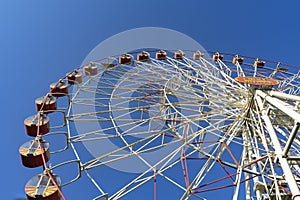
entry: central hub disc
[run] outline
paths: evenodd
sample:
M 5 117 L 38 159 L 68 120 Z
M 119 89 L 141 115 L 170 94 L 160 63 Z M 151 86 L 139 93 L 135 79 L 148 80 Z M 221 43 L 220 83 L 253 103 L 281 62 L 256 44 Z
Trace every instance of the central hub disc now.
M 240 83 L 247 84 L 251 85 L 253 88 L 258 89 L 270 89 L 274 86 L 279 85 L 280 82 L 277 80 L 271 78 L 265 77 L 259 77 L 245 76 L 243 77 L 236 77 L 235 80 L 236 81 Z

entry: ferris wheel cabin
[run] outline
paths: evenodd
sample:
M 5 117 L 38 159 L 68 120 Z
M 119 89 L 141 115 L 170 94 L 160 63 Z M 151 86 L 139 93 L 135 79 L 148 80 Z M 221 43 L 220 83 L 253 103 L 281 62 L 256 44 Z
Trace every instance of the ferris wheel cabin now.
M 196 60 L 201 60 L 199 59 L 204 57 L 204 56 L 203 52 L 202 54 L 198 49 L 193 55 L 193 59 Z
M 257 58 L 256 59 L 254 62 L 254 67 L 261 68 L 263 68 L 265 66 L 265 62 L 260 60 Z
M 37 115 L 39 114 L 35 115 L 34 115 L 27 117 L 24 121 L 24 123 L 27 135 L 35 137 L 38 135 L 43 135 L 48 133 L 50 129 L 49 118 L 45 115 L 41 114 Z
M 223 55 L 222 55 L 218 52 L 216 52 L 213 56 L 213 58 L 212 56 L 213 61 L 218 61 L 218 60 L 222 61 L 223 59 Z
M 43 140 L 32 140 L 25 143 L 19 148 L 19 152 L 21 157 L 21 160 L 23 165 L 29 168 L 33 168 L 38 167 L 43 165 L 44 161 L 47 162 L 48 162 L 50 158 L 49 147 L 49 143 Z
M 156 52 L 156 59 L 159 60 L 164 60 L 167 58 L 167 54 L 165 51 L 161 50 L 158 50 L 160 51 Z
M 148 52 L 142 51 L 142 52 L 138 54 L 137 59 L 139 61 L 146 61 L 150 59 L 150 54 Z
M 57 83 L 52 83 L 50 86 L 50 90 L 52 95 L 56 97 L 58 97 L 67 96 L 68 94 L 68 85 L 62 80 Z
M 56 110 L 57 108 L 56 102 L 56 98 L 51 95 L 46 95 L 48 96 L 40 97 L 35 100 L 36 106 L 37 111 L 41 111 L 45 112 L 50 113 Z
M 244 59 L 245 58 L 240 57 L 237 55 L 236 54 L 233 58 L 232 62 L 233 64 L 237 64 L 237 63 L 241 65 L 242 63 L 243 65 Z
M 83 83 L 82 82 L 82 75 L 76 70 L 75 70 L 72 72 L 67 74 L 66 77 L 67 75 L 67 80 L 68 84 L 72 85 L 77 84 Z
M 93 63 L 92 62 L 88 64 L 89 65 L 84 66 L 83 71 L 84 69 L 84 74 L 88 76 L 94 76 L 98 74 L 98 70 L 97 66 Z
M 128 54 L 124 54 L 120 56 L 119 59 L 119 63 L 122 64 L 130 64 L 132 61 L 132 56 L 131 56 Z
M 59 177 L 59 176 L 50 173 L 48 174 L 39 174 L 31 178 L 27 183 L 25 187 L 25 189 L 26 195 L 28 200 L 60 200 L 59 189 L 60 189 L 61 181 Z M 53 179 L 54 180 L 56 184 L 53 183 Z
M 179 50 L 174 53 L 174 58 L 177 59 L 184 59 L 182 58 L 186 55 L 185 54 L 182 50 Z

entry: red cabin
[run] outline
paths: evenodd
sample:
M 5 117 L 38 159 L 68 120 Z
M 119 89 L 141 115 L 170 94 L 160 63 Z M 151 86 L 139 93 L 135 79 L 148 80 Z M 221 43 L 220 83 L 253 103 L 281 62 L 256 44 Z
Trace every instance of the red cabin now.
M 49 118 L 45 115 L 42 114 L 38 115 L 34 115 L 29 117 L 24 120 L 24 123 L 27 135 L 32 136 L 34 137 L 38 135 L 42 135 L 47 134 L 50 130 Z M 38 117 L 39 116 L 41 117 Z
M 138 54 L 137 59 L 139 61 L 146 61 L 150 59 L 150 54 L 148 52 L 142 51 L 142 52 Z
M 25 192 L 28 200 L 60 200 L 59 188 L 61 184 L 61 180 L 58 175 L 52 174 L 51 175 L 54 180 L 56 184 L 54 184 L 52 180 L 49 176 L 48 174 L 40 174 L 31 178 L 27 183 L 25 187 Z
M 161 50 L 157 52 L 156 53 L 156 59 L 159 60 L 165 60 L 167 57 L 167 53 L 165 51 Z
M 94 76 L 98 74 L 98 68 L 95 64 L 91 62 L 92 63 L 87 64 L 89 65 L 84 66 L 84 74 L 88 76 Z
M 219 52 L 216 52 L 213 56 L 213 58 L 212 56 L 213 61 L 218 61 L 218 60 L 222 61 L 223 59 L 223 55 L 219 54 Z
M 131 64 L 132 60 L 132 57 L 131 56 L 127 54 L 122 54 L 124 55 L 120 56 L 119 61 L 120 64 Z
M 240 57 L 237 55 L 235 55 L 232 62 L 233 64 L 237 64 L 238 63 L 239 64 L 243 64 L 244 58 Z
M 50 113 L 56 110 L 57 109 L 56 98 L 51 95 L 46 95 L 48 96 L 38 98 L 35 100 L 36 106 L 37 111 L 41 111 L 45 112 Z
M 32 168 L 41 166 L 44 164 L 43 159 L 44 156 L 45 162 L 49 161 L 50 157 L 49 148 L 49 143 L 48 143 L 43 140 L 32 140 L 25 143 L 19 148 L 19 152 L 21 157 L 22 164 L 27 167 Z
M 199 50 L 197 51 L 193 54 L 193 59 L 196 60 L 201 60 L 199 59 L 204 57 L 204 53 L 203 55 Z
M 181 50 L 179 50 L 174 53 L 174 58 L 177 59 L 183 59 L 183 58 L 185 55 L 183 51 Z
M 61 80 L 57 83 L 52 83 L 50 86 L 50 90 L 52 95 L 56 97 L 58 97 L 67 96 L 68 94 L 68 85 L 62 80 Z
M 67 77 L 68 84 L 72 85 L 74 84 L 78 84 L 82 83 L 82 75 L 76 70 L 74 70 L 74 71 L 66 75 Z
M 265 64 L 265 62 L 260 60 L 257 58 L 256 58 L 254 62 L 254 67 L 261 68 L 263 68 Z

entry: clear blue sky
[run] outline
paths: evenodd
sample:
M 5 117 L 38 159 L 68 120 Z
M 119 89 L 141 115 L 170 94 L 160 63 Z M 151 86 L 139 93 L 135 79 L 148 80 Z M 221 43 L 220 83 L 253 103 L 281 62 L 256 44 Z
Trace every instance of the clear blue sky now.
M 35 169 L 27 169 L 21 165 L 18 153 L 19 145 L 30 139 L 24 133 L 23 119 L 35 112 L 34 99 L 48 92 L 48 85 L 63 76 L 68 72 L 80 65 L 85 56 L 100 42 L 113 35 L 129 29 L 148 26 L 163 27 L 179 31 L 193 38 L 208 50 L 235 53 L 280 61 L 296 65 L 300 65 L 299 59 L 300 31 L 299 21 L 300 17 L 299 8 L 300 3 L 296 1 L 221 1 L 200 1 L 196 0 L 182 1 L 167 0 L 163 1 L 154 0 L 148 1 L 121 1 L 111 0 L 107 1 L 91 0 L 87 1 L 69 0 L 47 0 L 43 1 L 33 0 L 22 1 L 12 0 L 0 0 L 0 30 L 1 96 L 1 124 L 2 144 L 0 148 L 1 154 L 1 199 L 10 200 L 24 195 L 24 185 L 29 178 L 39 171 Z M 77 199 L 75 190 L 66 194 L 69 199 Z

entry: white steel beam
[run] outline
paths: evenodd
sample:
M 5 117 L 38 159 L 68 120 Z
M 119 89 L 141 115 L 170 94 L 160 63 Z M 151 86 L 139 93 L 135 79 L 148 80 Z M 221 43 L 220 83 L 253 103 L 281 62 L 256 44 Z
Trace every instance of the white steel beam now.
M 290 149 L 299 129 L 299 123 L 295 123 L 294 127 L 293 128 L 287 141 L 283 151 L 283 156 L 286 157 L 287 157 L 287 155 Z
M 289 116 L 297 122 L 300 123 L 300 114 L 292 109 L 288 107 L 285 105 L 286 103 L 282 101 L 277 98 L 272 97 L 267 94 L 264 92 L 260 90 L 257 90 L 256 93 L 258 95 L 264 99 L 272 105 L 274 106 Z
M 267 101 L 274 106 L 295 120 L 295 124 L 292 130 L 288 139 L 285 147 L 283 151 L 283 156 L 286 157 L 289 150 L 295 138 L 299 128 L 300 118 L 300 114 L 287 106 L 286 107 L 286 103 L 276 98 L 268 96 L 267 94 L 262 91 L 258 90 L 257 89 L 256 93 Z M 300 97 L 283 93 L 272 91 L 270 93 L 271 96 L 273 94 L 275 96 L 280 97 L 280 96 L 290 100 L 295 99 L 293 100 L 299 99 L 300 101 Z
M 264 107 L 261 97 L 266 98 L 267 98 L 267 96 L 264 92 L 257 90 L 256 93 L 257 94 L 255 98 L 259 107 L 261 114 L 262 118 L 264 121 L 268 132 L 272 141 L 274 149 L 275 149 L 275 153 L 280 163 L 285 176 L 285 178 L 290 188 L 291 192 L 293 196 L 292 199 L 295 200 L 300 200 L 300 192 L 296 181 L 288 163 L 287 159 L 283 157 L 283 152 L 278 138 L 272 124 L 267 111 Z M 277 104 L 276 100 L 275 104 Z
M 270 95 L 274 97 L 279 97 L 277 98 L 284 99 L 294 101 L 300 101 L 300 96 L 288 94 L 286 93 L 275 91 L 270 91 Z

